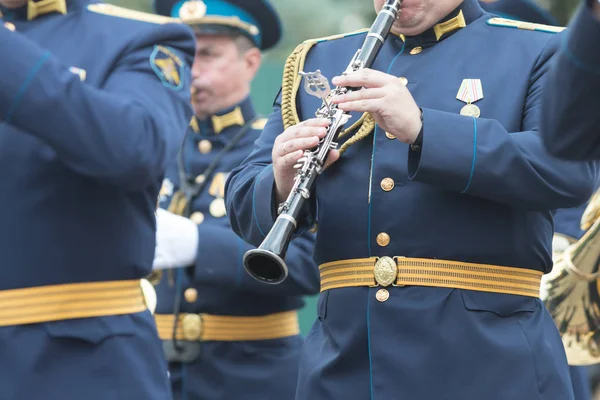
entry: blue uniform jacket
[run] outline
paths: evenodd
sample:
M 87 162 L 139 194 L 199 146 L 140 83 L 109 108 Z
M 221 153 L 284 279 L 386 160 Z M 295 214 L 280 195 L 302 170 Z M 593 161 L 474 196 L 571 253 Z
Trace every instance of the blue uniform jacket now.
M 545 152 L 538 130 L 541 92 L 549 65 L 560 38 L 548 32 L 518 29 L 483 12 L 475 0 L 467 0 L 448 19 L 462 14 L 467 24 L 436 41 L 434 29 L 406 40 L 391 34 L 372 67 L 407 80 L 407 86 L 423 112 L 424 135 L 422 148 L 418 153 L 379 129 L 349 148 L 339 161 L 318 178 L 310 207 L 300 222 L 304 230 L 319 221 L 315 257 L 316 263 L 375 256 L 398 256 L 432 258 L 535 269 L 546 272 L 551 269 L 552 209 L 579 206 L 592 195 L 599 166 L 555 160 Z M 350 397 L 364 399 L 405 398 L 416 400 L 443 399 L 478 399 L 501 400 L 511 398 L 557 400 L 573 399 L 565 353 L 556 328 L 540 299 L 455 289 L 409 286 L 391 288 L 389 300 L 379 303 L 374 296 L 378 288 L 342 288 L 322 292 L 318 305 L 319 318 L 308 335 L 301 365 L 297 399 Z M 283 132 L 282 111 L 277 105 L 249 158 L 229 176 L 226 188 L 228 211 L 234 230 L 250 243 L 259 244 L 274 223 L 272 145 L 276 136 Z M 317 41 L 309 51 L 302 70 L 319 70 L 330 79 L 342 72 L 365 38 L 364 31 L 341 38 Z M 481 111 L 479 119 L 458 114 L 465 104 L 456 98 L 462 80 L 480 78 L 484 97 L 476 102 Z M 296 101 L 299 120 L 311 119 L 320 102 L 300 89 Z M 376 240 L 381 233 L 389 234 L 389 243 Z
M 0 152 L 1 210 L 0 249 L 5 265 L 0 270 L 0 290 L 80 282 L 140 279 L 151 273 L 155 241 L 155 209 L 167 162 L 175 156 L 192 114 L 189 104 L 189 72 L 195 49 L 193 36 L 188 28 L 169 19 L 124 10 L 83 0 L 69 0 L 67 14 L 49 13 L 28 21 L 26 7 L 10 11 L 4 9 L 0 27 Z M 0 328 L 0 399 L 127 400 L 135 399 L 162 400 L 171 398 L 163 353 L 150 311 L 135 314 L 71 320 Z
M 544 90 L 540 131 L 544 137 L 544 142 L 551 153 L 562 158 L 575 160 L 600 159 L 600 114 L 598 110 L 600 95 L 600 52 L 598 48 L 600 44 L 600 22 L 592 13 L 591 8 L 592 0 L 586 0 L 576 13 L 564 40 L 557 59 L 550 72 Z
M 224 195 L 224 188 L 228 174 L 248 156 L 255 140 L 259 138 L 265 119 L 258 119 L 248 97 L 241 103 L 205 120 L 196 122 L 188 132 L 181 150 L 182 159 L 186 175 L 192 178 L 202 174 L 213 160 L 243 127 L 235 124 L 218 131 L 213 121 L 233 112 L 237 108 L 242 113 L 244 122 L 251 127 L 236 146 L 223 157 L 201 193 L 192 204 L 190 218 L 198 223 L 199 241 L 197 260 L 194 267 L 165 274 L 157 287 L 158 299 L 157 314 L 174 314 L 175 298 L 181 301 L 180 312 L 241 316 L 258 316 L 299 309 L 303 306 L 302 296 L 318 293 L 319 283 L 318 270 L 312 258 L 314 234 L 307 232 L 290 245 L 286 259 L 290 269 L 289 279 L 282 285 L 268 285 L 258 282 L 245 273 L 242 261 L 243 253 L 255 247 L 246 243 L 233 232 L 224 209 L 220 212 L 215 206 Z M 215 399 L 290 399 L 294 396 L 302 341 L 300 336 L 271 340 L 240 342 L 203 342 L 199 356 L 194 362 L 185 364 L 171 363 L 170 368 L 175 396 L 184 400 Z M 180 188 L 177 162 L 172 162 L 168 169 L 161 197 L 161 207 L 168 208 L 173 194 Z M 196 290 L 197 296 L 191 300 L 184 295 L 189 288 Z

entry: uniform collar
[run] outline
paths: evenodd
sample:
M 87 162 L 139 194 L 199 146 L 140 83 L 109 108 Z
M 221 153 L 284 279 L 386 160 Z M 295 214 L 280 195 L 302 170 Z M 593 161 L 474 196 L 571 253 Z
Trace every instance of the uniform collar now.
M 217 135 L 224 131 L 228 128 L 233 126 L 242 127 L 256 116 L 256 114 L 251 100 L 248 96 L 245 100 L 231 107 L 225 109 L 203 120 L 194 117 L 190 124 L 194 132 L 205 134 L 213 134 Z
M 425 48 L 430 47 L 443 40 L 449 37 L 477 19 L 484 13 L 477 0 L 464 0 L 459 7 L 455 9 L 439 21 L 436 25 L 417 36 L 409 36 L 399 35 L 410 48 Z
M 33 20 L 45 15 L 54 13 L 63 14 L 63 15 L 67 13 L 67 6 L 70 1 L 66 0 L 29 0 L 26 5 L 16 9 L 10 9 L 0 6 L 0 17 L 6 20 L 18 21 Z

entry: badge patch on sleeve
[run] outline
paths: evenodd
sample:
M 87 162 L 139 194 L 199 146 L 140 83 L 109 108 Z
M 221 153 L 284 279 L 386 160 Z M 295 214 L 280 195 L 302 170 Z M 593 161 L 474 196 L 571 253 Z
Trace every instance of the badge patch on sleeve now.
M 179 56 L 178 57 L 172 49 L 162 46 L 156 45 L 150 57 L 150 63 L 153 70 L 161 80 L 165 86 L 175 90 L 181 90 L 183 86 L 183 82 L 185 70 L 185 65 Z

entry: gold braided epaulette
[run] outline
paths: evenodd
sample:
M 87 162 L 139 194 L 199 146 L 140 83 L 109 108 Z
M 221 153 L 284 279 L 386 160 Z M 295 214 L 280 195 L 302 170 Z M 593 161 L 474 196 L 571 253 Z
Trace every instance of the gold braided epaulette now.
M 296 99 L 301 82 L 301 77 L 298 73 L 303 70 L 305 61 L 308 53 L 313 46 L 319 43 L 344 38 L 350 36 L 356 35 L 369 31 L 366 29 L 362 29 L 357 31 L 349 33 L 308 40 L 297 46 L 287 59 L 284 66 L 282 80 L 281 103 L 282 120 L 285 129 L 297 124 L 300 122 L 296 104 Z M 357 128 L 358 130 L 355 135 L 349 138 L 340 148 L 340 153 L 344 153 L 348 147 L 369 135 L 373 130 L 375 126 L 375 122 L 369 113 L 364 113 L 355 123 L 343 131 L 339 136 L 341 138 Z

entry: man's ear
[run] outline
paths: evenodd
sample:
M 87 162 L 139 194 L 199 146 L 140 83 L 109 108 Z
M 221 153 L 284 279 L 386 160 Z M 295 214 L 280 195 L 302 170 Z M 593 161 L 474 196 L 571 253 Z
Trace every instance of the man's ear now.
M 248 74 L 248 77 L 251 81 L 255 77 L 261 65 L 262 61 L 262 53 L 258 48 L 254 47 L 246 51 L 244 55 L 244 60 L 246 65 L 246 69 Z

